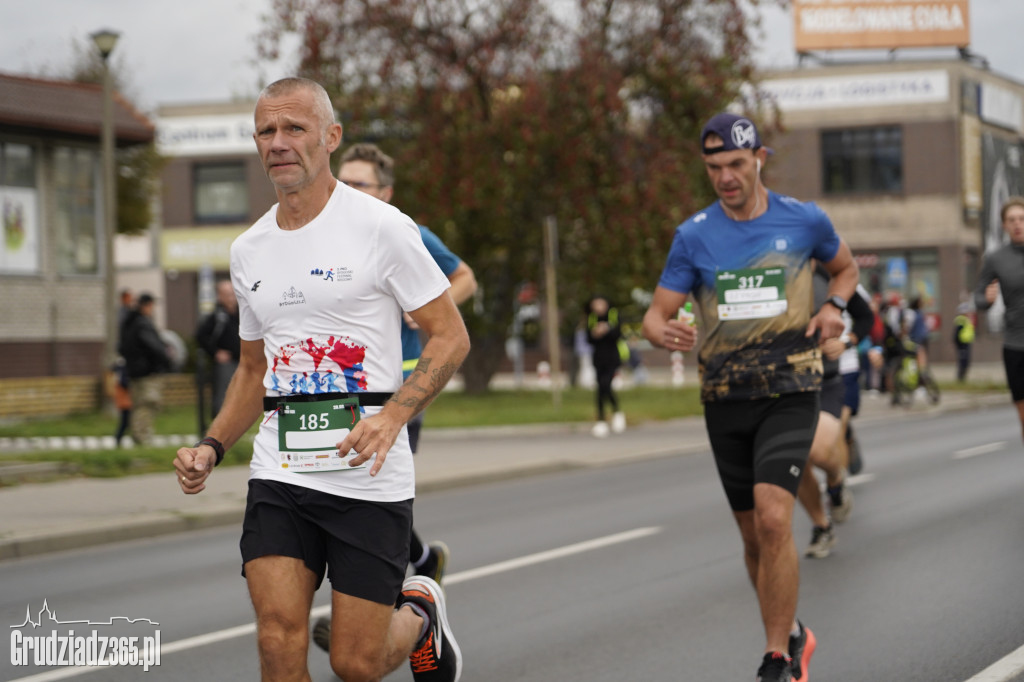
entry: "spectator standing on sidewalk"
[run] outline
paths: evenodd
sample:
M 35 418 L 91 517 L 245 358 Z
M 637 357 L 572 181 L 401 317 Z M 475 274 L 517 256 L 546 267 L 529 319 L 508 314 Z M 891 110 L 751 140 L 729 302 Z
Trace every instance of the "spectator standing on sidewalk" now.
M 986 255 L 973 299 L 978 310 L 989 310 L 1001 293 L 1005 306 L 1005 318 L 1003 349 L 1004 366 L 1012 399 L 1017 408 L 1024 435 L 1024 197 L 1009 198 L 1000 211 L 1004 230 L 1009 238 L 1009 243 Z
M 150 293 L 142 293 L 139 297 L 135 308 L 127 314 L 122 328 L 119 352 L 125 360 L 126 369 L 132 392 L 132 406 L 130 433 L 136 444 L 147 445 L 151 443 L 155 430 L 154 421 L 162 400 L 162 375 L 171 369 L 172 363 L 171 356 L 153 321 L 155 299 Z
M 118 413 L 118 426 L 115 432 L 115 441 L 116 447 L 120 448 L 122 440 L 127 433 L 131 423 L 132 405 L 132 399 L 127 368 L 124 358 L 119 357 L 112 366 L 108 378 L 109 382 L 108 386 L 109 394 Z
M 957 314 L 954 319 L 953 342 L 956 349 L 957 365 L 957 380 L 960 384 L 965 382 L 971 359 L 971 351 L 975 336 L 975 326 L 971 316 L 970 304 L 962 303 L 957 307 Z
M 216 283 L 216 308 L 201 321 L 196 333 L 197 342 L 207 354 L 211 362 L 212 396 L 211 416 L 216 417 L 222 406 L 230 380 L 237 368 L 240 355 L 239 322 L 237 299 L 230 280 L 222 279 Z
M 132 293 L 130 289 L 122 289 L 119 295 L 120 301 L 117 318 L 118 330 L 122 328 L 127 317 L 134 307 Z

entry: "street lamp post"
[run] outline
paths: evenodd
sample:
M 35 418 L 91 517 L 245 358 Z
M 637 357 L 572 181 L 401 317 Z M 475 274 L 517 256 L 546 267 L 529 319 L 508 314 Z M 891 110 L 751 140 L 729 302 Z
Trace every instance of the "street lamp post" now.
M 104 286 L 106 325 L 106 335 L 101 370 L 109 368 L 117 353 L 117 311 L 115 297 L 114 237 L 116 232 L 116 191 L 114 165 L 114 136 L 112 79 L 108 58 L 115 47 L 120 34 L 106 28 L 90 35 L 102 59 L 103 65 L 103 100 L 101 142 L 103 192 L 105 288 Z

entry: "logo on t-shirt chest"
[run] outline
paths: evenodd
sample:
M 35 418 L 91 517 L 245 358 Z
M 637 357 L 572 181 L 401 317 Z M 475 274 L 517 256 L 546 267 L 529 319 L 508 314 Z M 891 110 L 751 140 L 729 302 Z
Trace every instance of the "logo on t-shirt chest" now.
M 327 282 L 347 282 L 353 280 L 353 271 L 349 268 L 344 266 L 326 267 L 314 267 L 310 272 L 311 277 Z
M 306 305 L 306 299 L 304 293 L 293 286 L 283 292 L 281 299 L 279 302 L 279 307 L 299 305 Z

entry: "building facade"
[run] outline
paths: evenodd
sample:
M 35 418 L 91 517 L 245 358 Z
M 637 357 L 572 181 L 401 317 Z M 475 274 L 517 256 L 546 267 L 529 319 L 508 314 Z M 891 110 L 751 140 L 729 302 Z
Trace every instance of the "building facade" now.
M 254 100 L 211 104 L 191 104 L 160 107 L 157 117 L 157 140 L 159 152 L 168 159 L 162 177 L 162 229 L 159 241 L 160 259 L 164 269 L 167 297 L 166 322 L 168 327 L 187 339 L 193 336 L 200 316 L 213 307 L 213 284 L 216 278 L 228 276 L 230 243 L 277 202 L 274 188 L 267 178 L 257 154 L 253 134 Z
M 106 300 L 105 283 L 112 264 L 105 262 L 105 223 L 100 139 L 102 126 L 103 94 L 102 86 L 0 74 L 0 208 L 3 234 L 0 240 L 0 378 L 100 374 L 106 333 L 106 316 L 111 307 Z M 117 146 L 151 143 L 155 132 L 151 123 L 115 93 L 114 104 L 114 133 Z
M 776 154 L 767 164 L 766 183 L 775 190 L 817 203 L 826 211 L 857 257 L 864 287 L 886 299 L 896 295 L 908 302 L 919 297 L 932 331 L 931 356 L 938 361 L 953 361 L 952 325 L 959 303 L 970 301 L 984 253 L 1005 243 L 998 211 L 1008 196 L 1024 194 L 1021 158 L 1024 147 L 1024 86 L 966 60 L 894 61 L 840 65 L 823 65 L 766 73 L 761 88 L 777 106 L 781 130 L 771 141 Z M 1001 311 L 980 315 L 975 360 L 997 360 L 1001 343 Z

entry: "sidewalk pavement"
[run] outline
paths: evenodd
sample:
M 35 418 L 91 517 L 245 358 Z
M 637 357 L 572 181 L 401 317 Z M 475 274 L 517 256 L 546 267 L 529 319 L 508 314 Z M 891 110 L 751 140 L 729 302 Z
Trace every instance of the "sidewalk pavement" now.
M 241 526 L 249 471 L 247 466 L 218 468 L 208 481 L 206 491 L 192 497 L 181 493 L 169 464 L 169 472 L 110 479 L 78 478 L 0 488 L 0 560 L 223 525 Z M 590 424 L 562 424 L 464 429 L 425 429 L 420 450 L 416 457 L 417 487 L 420 492 L 563 470 L 619 465 L 660 457 L 691 455 L 710 450 L 701 416 L 630 426 L 624 434 L 598 440 L 590 435 Z M 906 413 L 933 413 L 1009 403 L 1007 393 L 946 392 L 938 406 L 930 406 L 919 400 L 908 409 L 892 409 L 886 397 L 863 397 L 858 423 L 897 418 Z

